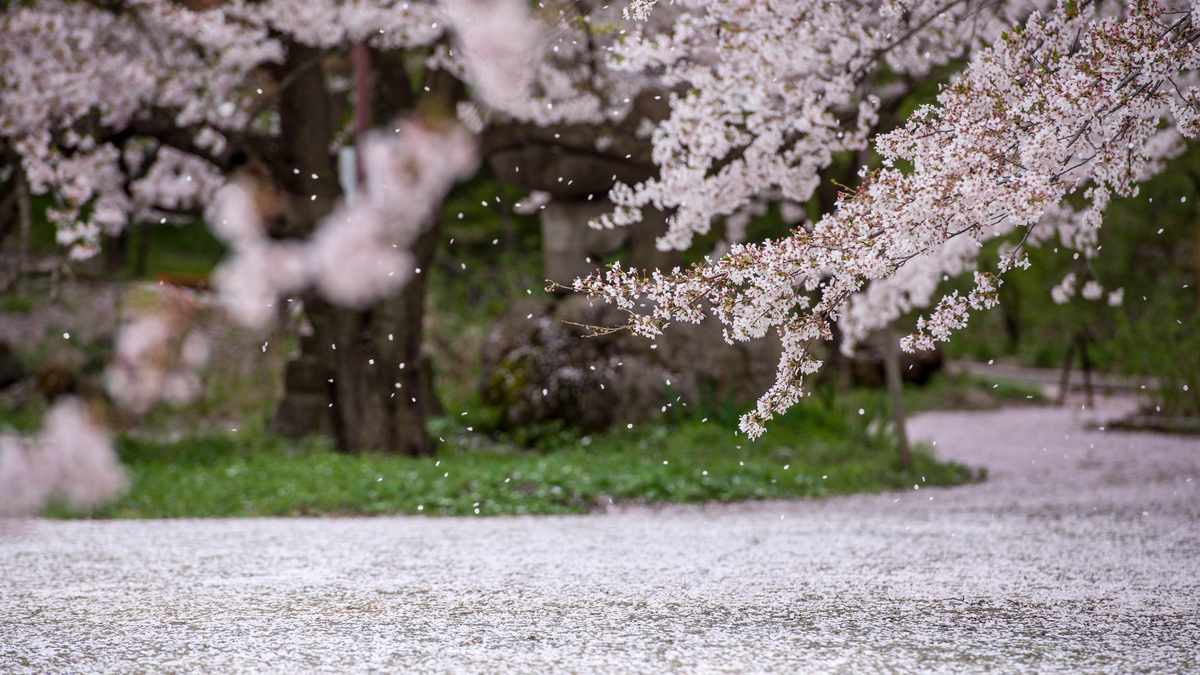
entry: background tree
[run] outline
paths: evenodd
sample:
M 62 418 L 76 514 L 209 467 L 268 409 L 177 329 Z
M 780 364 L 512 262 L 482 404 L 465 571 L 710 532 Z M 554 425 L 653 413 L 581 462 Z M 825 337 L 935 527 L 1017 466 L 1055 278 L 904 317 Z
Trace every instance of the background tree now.
M 618 119 L 630 108 L 591 91 L 605 88 L 610 98 L 631 89 L 606 85 L 599 69 L 579 61 L 602 47 L 576 36 L 593 34 L 572 2 L 543 11 L 542 22 L 531 21 L 523 2 L 224 2 L 191 6 L 163 2 L 10 4 L 0 16 L 1 56 L 6 73 L 0 93 L 0 137 L 19 159 L 35 193 L 51 193 L 56 203 L 47 213 L 75 259 L 95 254 L 103 235 L 118 235 L 129 221 L 163 223 L 189 217 L 207 206 L 210 221 L 236 254 L 217 274 L 221 294 L 241 318 L 260 325 L 275 315 L 283 293 L 301 297 L 314 334 L 300 343 L 310 369 L 290 369 L 282 409 L 303 434 L 327 419 L 340 447 L 424 454 L 433 449 L 423 425 L 428 412 L 420 347 L 426 277 L 438 237 L 438 204 L 453 177 L 467 170 L 465 145 L 451 128 L 457 115 L 478 132 L 491 117 L 537 125 Z M 384 127 L 403 142 L 376 140 L 372 157 L 362 148 L 369 198 L 345 207 L 338 162 L 339 150 L 354 141 L 356 119 L 382 124 L 405 116 L 422 122 Z M 358 53 L 362 88 L 353 88 L 352 53 Z M 407 179 L 408 193 L 377 197 Z M 561 56 L 538 60 L 541 48 Z
M 1142 3 L 1063 4 L 1048 21 L 1035 14 L 1024 29 L 1005 31 L 1048 3 L 971 1 L 848 3 L 683 2 L 666 8 L 635 2 L 630 13 L 652 21 L 627 26 L 611 7 L 587 2 L 540 3 L 532 23 L 523 3 L 479 0 L 428 2 L 226 2 L 194 6 L 151 2 L 8 4 L 0 18 L 0 56 L 6 67 L 0 93 L 0 138 L 35 192 L 52 194 L 60 241 L 80 258 L 131 222 L 164 223 L 203 209 L 235 255 L 215 276 L 234 314 L 260 323 L 276 316 L 285 296 L 301 297 L 315 333 L 300 346 L 311 368 L 289 371 L 284 406 L 295 420 L 326 420 L 342 448 L 429 452 L 420 345 L 425 276 L 437 239 L 438 201 L 471 163 L 467 140 L 451 123 L 455 118 L 486 139 L 485 150 L 514 176 L 531 141 L 604 160 L 632 160 L 644 139 L 658 174 L 612 189 L 615 213 L 596 222 L 601 228 L 635 223 L 649 207 L 670 215 L 660 247 L 679 250 L 720 221 L 735 244 L 749 214 L 777 201 L 802 227 L 781 240 L 735 246 L 716 264 L 646 278 L 617 271 L 575 285 L 633 311 L 647 297 L 659 303 L 652 316 L 634 316 L 635 327 L 651 335 L 667 320 L 694 320 L 711 310 L 737 341 L 779 332 L 785 344 L 776 384 L 744 427 L 751 432 L 800 396 L 800 378 L 816 366 L 807 347 L 840 319 L 848 343 L 936 296 L 937 279 L 974 268 L 978 243 L 1022 230 L 1022 247 L 1056 236 L 1090 256 L 1104 206 L 1181 149 L 1179 130 L 1190 134 L 1191 23 L 1187 11 Z M 804 222 L 802 213 L 840 158 L 859 151 L 915 84 L 964 58 L 973 65 L 943 93 L 940 107 L 926 108 L 876 146 L 885 161 L 821 221 Z M 929 321 L 931 339 L 962 323 L 964 305 L 991 303 L 997 276 L 983 273 L 971 297 L 946 300 Z M 356 141 L 360 168 L 348 195 L 339 179 L 339 151 Z M 561 163 L 543 162 L 529 188 L 566 182 Z M 1079 212 L 1059 205 L 1073 191 L 1087 203 Z M 1146 45 L 1152 33 L 1165 38 L 1155 51 Z M 666 114 L 646 103 L 665 96 Z M 1124 68 L 1117 85 L 1104 79 Z M 381 134 L 362 133 L 373 120 Z

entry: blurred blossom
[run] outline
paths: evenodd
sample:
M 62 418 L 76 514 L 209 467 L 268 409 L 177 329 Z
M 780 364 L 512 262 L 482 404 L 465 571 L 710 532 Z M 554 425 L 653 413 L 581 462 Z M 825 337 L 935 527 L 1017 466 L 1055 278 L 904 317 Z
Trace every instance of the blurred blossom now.
M 1104 292 L 1103 287 L 1096 280 L 1090 280 L 1082 287 L 1081 294 L 1083 298 L 1093 301 L 1098 300 L 1103 296 Z
M 190 291 L 164 286 L 155 288 L 156 297 L 154 303 L 138 317 L 122 326 L 117 338 L 113 359 L 105 373 L 106 390 L 118 405 L 135 413 L 145 413 L 159 400 L 164 398 L 174 403 L 187 402 L 201 391 L 200 383 L 193 370 L 203 365 L 207 358 L 207 338 L 193 330 L 199 306 L 198 300 Z
M 806 220 L 806 214 L 805 205 L 792 201 L 782 201 L 779 205 L 780 214 L 785 223 L 789 225 L 796 225 Z
M 0 435 L 0 517 L 36 513 L 46 500 L 45 495 L 49 493 L 49 488 L 45 486 L 44 471 L 36 462 L 37 458 L 31 456 L 31 441 L 7 434 Z
M 365 175 L 365 190 L 373 204 L 382 209 L 399 209 L 398 213 L 390 214 L 396 227 L 411 234 L 414 227 L 419 228 L 440 206 L 444 195 L 458 178 L 474 170 L 478 163 L 475 138 L 462 127 L 448 120 L 430 122 L 410 116 L 394 124 L 392 133 L 371 133 L 364 139 L 362 153 Z
M 184 340 L 180 354 L 183 363 L 192 368 L 199 368 L 207 364 L 211 353 L 211 344 L 206 335 L 193 331 Z
M 551 195 L 549 192 L 534 190 L 527 197 L 515 203 L 513 207 L 514 212 L 523 215 L 530 215 L 535 213 L 551 201 Z
M 415 259 L 407 250 L 409 234 L 397 232 L 389 238 L 389 225 L 383 211 L 368 203 L 361 203 L 351 207 L 341 207 L 325 220 L 307 248 L 309 256 L 307 262 L 315 285 L 322 295 L 335 304 L 352 307 L 364 307 L 398 289 L 409 280 L 415 266 Z M 404 240 L 405 247 L 393 246 L 391 241 Z
M 242 324 L 262 328 L 276 317 L 277 298 L 312 286 L 331 302 L 348 307 L 363 307 L 398 290 L 412 277 L 416 264 L 409 248 L 432 221 L 454 181 L 474 170 L 478 163 L 475 138 L 462 127 L 450 121 L 427 122 L 410 117 L 393 124 L 391 133 L 370 133 L 364 138 L 360 149 L 365 178 L 361 190 L 366 195 L 352 206 L 342 202 L 318 224 L 310 240 L 275 240 L 265 237 L 261 209 L 264 187 L 246 174 L 222 188 L 215 213 L 210 214 L 214 231 L 231 246 L 232 254 L 212 275 L 222 305 Z
M 230 257 L 223 261 L 213 273 L 212 280 L 221 304 L 236 320 L 244 325 L 260 328 L 265 327 L 275 316 L 275 300 L 281 295 L 296 291 L 307 285 L 309 278 L 306 246 L 298 242 L 290 241 L 274 242 L 263 237 L 233 251 Z
M 1057 304 L 1063 304 L 1070 300 L 1074 295 L 1076 291 L 1076 275 L 1073 273 L 1067 273 L 1059 284 L 1055 285 L 1051 290 L 1051 298 Z
M 109 437 L 89 416 L 83 404 L 76 399 L 62 399 L 48 412 L 42 429 L 36 438 L 21 438 L 9 435 L 0 436 L 0 516 L 34 515 L 52 502 L 61 501 L 75 508 L 85 508 L 98 505 L 120 494 L 126 488 L 126 480 Z
M 474 134 L 479 134 L 483 132 L 485 127 L 483 116 L 478 106 L 471 102 L 467 101 L 460 101 L 456 106 L 456 117 L 463 125 L 468 130 Z
M 260 213 L 254 200 L 259 187 L 248 177 L 242 176 L 228 183 L 217 192 L 215 200 L 215 210 L 210 216 L 209 227 L 214 234 L 232 247 L 244 246 L 256 241 L 263 236 L 263 226 Z
M 476 96 L 490 106 L 503 110 L 526 102 L 532 97 L 536 62 L 544 37 L 541 25 L 530 16 L 526 2 L 522 0 L 443 0 L 444 10 L 455 31 L 457 47 L 463 59 L 465 69 L 476 89 Z

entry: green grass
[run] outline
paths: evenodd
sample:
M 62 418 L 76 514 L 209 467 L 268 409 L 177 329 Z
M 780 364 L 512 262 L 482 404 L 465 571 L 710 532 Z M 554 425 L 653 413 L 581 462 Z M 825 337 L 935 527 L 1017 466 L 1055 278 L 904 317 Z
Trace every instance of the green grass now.
M 0 396 L 0 434 L 7 433 L 14 433 L 24 435 L 32 435 L 39 429 L 49 405 L 41 395 L 30 396 L 29 401 L 23 405 L 17 405 L 7 396 Z
M 138 435 L 121 437 L 117 443 L 131 483 L 127 495 L 104 508 L 81 514 L 54 507 L 51 516 L 116 518 L 390 514 L 469 515 L 579 513 L 615 502 L 698 502 L 822 496 L 964 482 L 978 477 L 964 466 L 937 463 L 919 449 L 913 470 L 899 470 L 894 446 L 884 432 L 885 398 L 880 392 L 858 392 L 826 398 L 817 395 L 779 421 L 756 443 L 734 434 L 739 407 L 727 403 L 716 410 L 672 415 L 662 422 L 587 436 L 553 424 L 501 434 L 494 413 L 481 407 L 477 390 L 480 348 L 496 319 L 516 302 L 541 294 L 542 279 L 536 219 L 513 218 L 505 231 L 496 215 L 498 187 L 483 179 L 465 186 L 448 207 L 440 256 L 430 271 L 430 325 L 425 339 L 434 357 L 439 397 L 451 411 L 471 410 L 469 418 L 432 419 L 430 428 L 440 441 L 438 457 L 419 459 L 371 454 L 340 454 L 324 439 L 297 441 L 269 436 L 261 432 L 276 394 L 279 363 L 233 359 L 234 346 L 247 347 L 234 333 L 216 340 L 224 351 L 207 374 L 204 398 L 178 411 L 161 406 L 137 423 Z M 205 274 L 221 255 L 220 246 L 197 224 L 153 229 L 146 274 L 160 270 Z M 957 384 L 906 393 L 912 410 L 936 407 Z M 28 431 L 36 416 L 0 410 L 0 417 L 12 419 Z M 151 439 L 185 429 L 186 434 L 175 443 Z M 201 430 L 233 426 L 240 432 L 211 434 Z
M 439 419 L 434 426 L 443 439 L 437 458 L 412 458 L 373 454 L 340 454 L 324 441 L 313 439 L 298 443 L 253 432 L 188 438 L 172 443 L 125 437 L 119 441 L 119 451 L 131 481 L 128 494 L 105 508 L 76 514 L 59 507 L 49 511 L 52 517 L 126 518 L 380 514 L 478 515 L 582 513 L 614 502 L 679 503 L 826 496 L 910 487 L 914 484 L 953 485 L 979 478 L 971 469 L 952 463 L 938 463 L 919 448 L 912 471 L 900 470 L 892 444 L 883 436 L 869 432 L 865 417 L 814 401 L 786 416 L 756 443 L 734 434 L 728 420 L 691 419 L 672 424 L 644 424 L 596 436 L 558 435 L 554 450 L 525 450 L 510 442 L 469 433 L 454 420 Z

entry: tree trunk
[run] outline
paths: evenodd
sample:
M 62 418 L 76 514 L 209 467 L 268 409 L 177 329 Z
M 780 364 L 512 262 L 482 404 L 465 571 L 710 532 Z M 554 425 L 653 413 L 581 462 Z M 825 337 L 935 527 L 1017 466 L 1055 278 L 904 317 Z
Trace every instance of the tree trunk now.
M 130 230 L 134 225 L 129 224 L 116 235 L 107 238 L 103 245 L 102 250 L 104 257 L 106 271 L 113 274 L 121 274 L 127 270 L 129 263 L 129 254 Z
M 412 251 L 422 272 L 414 276 L 399 292 L 363 310 L 339 308 L 310 293 L 305 299 L 305 311 L 313 327 L 313 335 L 302 338 L 300 354 L 287 365 L 284 396 L 276 410 L 271 430 L 295 437 L 316 433 L 331 435 L 342 452 L 366 451 L 420 455 L 434 454 L 434 446 L 424 424 L 428 417 L 441 411 L 432 391 L 430 367 L 421 350 L 426 290 L 426 271 L 431 267 L 441 227 L 435 222 L 418 240 Z
M 13 176 L 17 182 L 17 201 L 19 229 L 18 254 L 16 265 L 16 274 L 18 289 L 20 289 L 23 277 L 29 263 L 29 256 L 32 216 L 32 210 L 30 189 L 22 167 L 18 166 Z
M 1196 180 L 1197 194 L 1194 203 L 1196 211 L 1195 230 L 1196 237 L 1195 248 L 1195 264 L 1196 262 L 1195 274 L 1192 282 L 1195 288 L 1196 298 L 1196 312 L 1200 315 L 1200 180 Z
M 420 357 L 426 286 L 424 273 L 415 275 L 403 289 L 363 310 L 335 307 L 310 292 L 304 298 L 305 309 L 314 332 L 300 341 L 300 356 L 289 363 L 284 378 L 284 394 L 271 425 L 273 430 L 293 436 L 321 433 L 332 434 L 339 450 L 431 454 L 434 448 L 425 428 L 425 418 L 435 407 L 431 396 L 423 395 L 424 365 Z M 272 237 L 307 237 L 341 197 L 334 156 L 329 150 L 337 126 L 336 103 L 325 86 L 323 68 L 313 65 L 323 57 L 317 49 L 291 43 L 288 56 L 277 75 L 280 81 L 291 80 L 280 93 L 281 158 L 270 163 L 275 184 L 290 196 L 282 222 L 273 223 Z M 440 229 L 435 222 L 417 241 L 413 253 L 421 270 L 430 269 Z
M 152 229 L 149 223 L 142 222 L 137 225 L 139 235 L 133 271 L 134 278 L 140 278 L 144 277 L 147 271 L 148 263 L 148 258 L 152 234 Z
M 889 323 L 884 332 L 885 352 L 884 356 L 885 372 L 890 401 L 890 408 L 897 444 L 900 465 L 902 469 L 910 469 L 912 465 L 912 457 L 906 430 L 906 417 L 903 396 L 903 383 L 901 374 L 898 341 L 893 324 Z
M 427 376 L 422 370 L 428 367 L 421 357 L 422 326 L 425 308 L 426 274 L 414 276 L 398 294 L 380 301 L 365 311 L 339 308 L 317 298 L 306 299 L 306 310 L 314 329 L 313 340 L 305 341 L 315 349 L 329 402 L 332 428 L 339 449 L 343 451 L 370 451 L 422 455 L 433 454 L 434 448 L 424 422 L 437 405 L 422 385 Z M 413 250 L 421 270 L 427 270 L 431 264 L 440 229 L 435 225 L 422 235 Z

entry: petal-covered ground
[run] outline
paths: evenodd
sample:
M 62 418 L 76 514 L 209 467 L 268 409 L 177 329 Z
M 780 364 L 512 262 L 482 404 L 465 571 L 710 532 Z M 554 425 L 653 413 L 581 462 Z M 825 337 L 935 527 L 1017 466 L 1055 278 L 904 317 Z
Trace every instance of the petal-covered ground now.
M 255 672 L 583 672 L 1006 672 L 1200 673 L 1200 440 L 1184 437 L 1105 431 L 1083 423 L 1124 409 L 1110 400 L 1098 410 L 1035 408 L 925 414 L 910 423 L 914 437 L 937 441 L 938 454 L 990 469 L 988 482 L 962 487 L 823 500 L 624 510 L 581 517 L 413 518 L 78 522 L 35 521 L 0 525 L 0 673 Z

